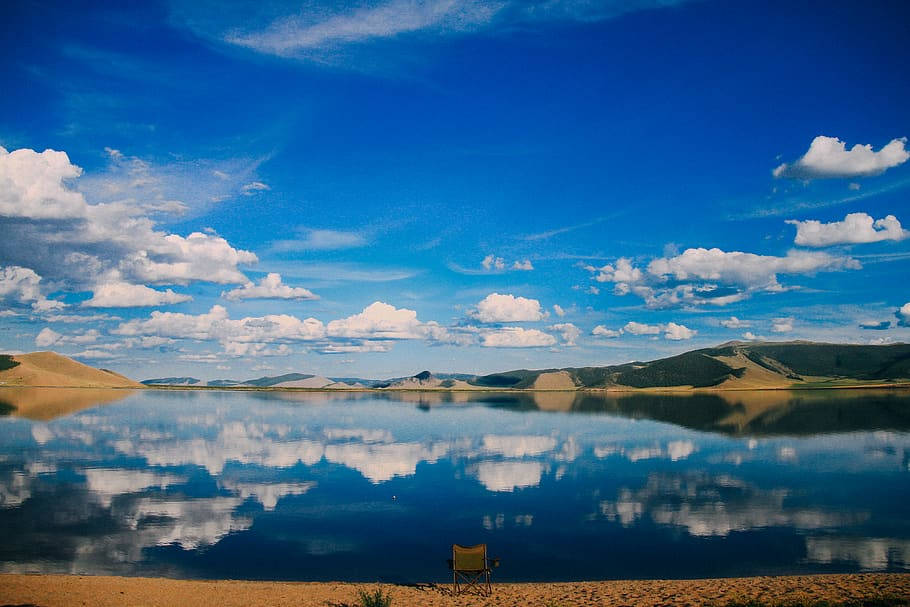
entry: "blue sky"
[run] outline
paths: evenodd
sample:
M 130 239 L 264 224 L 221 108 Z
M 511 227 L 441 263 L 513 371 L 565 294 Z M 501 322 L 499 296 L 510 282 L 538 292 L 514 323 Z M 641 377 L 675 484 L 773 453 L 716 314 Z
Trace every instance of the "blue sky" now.
M 0 35 L 4 43 L 0 124 L 0 349 L 11 352 L 51 349 L 140 379 L 176 375 L 242 378 L 295 371 L 337 376 L 395 377 L 423 370 L 474 372 L 616 363 L 654 358 L 735 339 L 886 343 L 910 339 L 910 232 L 910 165 L 905 137 L 910 135 L 905 61 L 910 12 L 905 2 L 762 2 L 385 0 L 380 2 L 144 3 L 139 7 L 89 3 L 5 3 L 0 9 Z

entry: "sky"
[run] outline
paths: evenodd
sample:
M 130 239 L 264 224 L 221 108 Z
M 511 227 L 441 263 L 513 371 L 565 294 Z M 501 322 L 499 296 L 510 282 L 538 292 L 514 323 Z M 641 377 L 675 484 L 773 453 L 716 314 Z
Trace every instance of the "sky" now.
M 906 60 L 910 7 L 906 2 L 475 0 L 387 0 L 352 2 L 0 2 L 0 80 L 0 352 L 51 350 L 140 379 L 176 376 L 241 379 L 294 372 L 340 377 L 386 378 L 433 372 L 487 373 L 512 369 L 602 365 L 657 358 L 733 340 L 802 340 L 874 344 L 910 341 L 910 110 Z

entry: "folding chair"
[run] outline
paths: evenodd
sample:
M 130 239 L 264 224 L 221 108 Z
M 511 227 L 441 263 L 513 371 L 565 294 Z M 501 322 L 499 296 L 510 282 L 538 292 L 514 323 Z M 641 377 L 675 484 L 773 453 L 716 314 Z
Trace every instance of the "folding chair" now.
M 454 594 L 458 594 L 473 587 L 477 588 L 480 592 L 488 595 L 492 595 L 491 574 L 490 563 L 487 556 L 487 547 L 485 543 L 473 546 L 464 546 L 452 544 L 452 557 L 450 564 L 453 571 L 453 580 Z M 498 564 L 498 559 L 494 559 L 494 566 Z

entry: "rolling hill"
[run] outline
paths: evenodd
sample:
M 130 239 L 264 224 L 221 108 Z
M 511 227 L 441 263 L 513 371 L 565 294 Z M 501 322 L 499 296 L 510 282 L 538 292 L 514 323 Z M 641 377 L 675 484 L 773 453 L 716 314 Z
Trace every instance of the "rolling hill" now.
M 98 369 L 85 365 L 67 357 L 53 352 L 35 352 L 30 354 L 0 355 L 0 385 L 11 386 L 100 388 L 142 388 L 143 385 L 117 373 L 104 369 Z
M 501 389 L 660 389 L 683 388 L 756 389 L 897 383 L 910 380 L 910 344 L 879 345 L 846 345 L 803 342 L 765 342 L 753 343 L 731 342 L 713 348 L 701 349 L 649 362 L 635 362 L 612 366 L 537 370 L 519 370 L 480 376 L 467 381 L 473 386 Z

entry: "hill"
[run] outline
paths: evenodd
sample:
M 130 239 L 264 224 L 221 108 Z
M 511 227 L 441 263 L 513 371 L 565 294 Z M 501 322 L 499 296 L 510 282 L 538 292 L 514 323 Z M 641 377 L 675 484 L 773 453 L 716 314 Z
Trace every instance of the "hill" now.
M 713 348 L 696 350 L 675 356 L 648 362 L 633 362 L 615 366 L 535 370 L 518 370 L 481 376 L 467 380 L 470 385 L 484 388 L 533 389 L 651 389 L 688 388 L 742 389 L 806 387 L 832 387 L 846 385 L 895 383 L 910 380 L 910 345 L 900 344 L 874 346 L 827 344 L 803 342 L 767 342 L 751 343 L 733 342 Z
M 166 378 L 160 378 L 143 380 L 139 383 L 146 385 L 158 385 L 181 386 L 191 386 L 206 385 L 199 380 L 199 379 L 191 377 L 170 377 Z
M 15 386 L 50 387 L 138 388 L 142 389 L 143 385 L 113 371 L 91 367 L 54 352 L 35 352 L 35 353 L 15 355 L 0 355 L 0 385 Z

